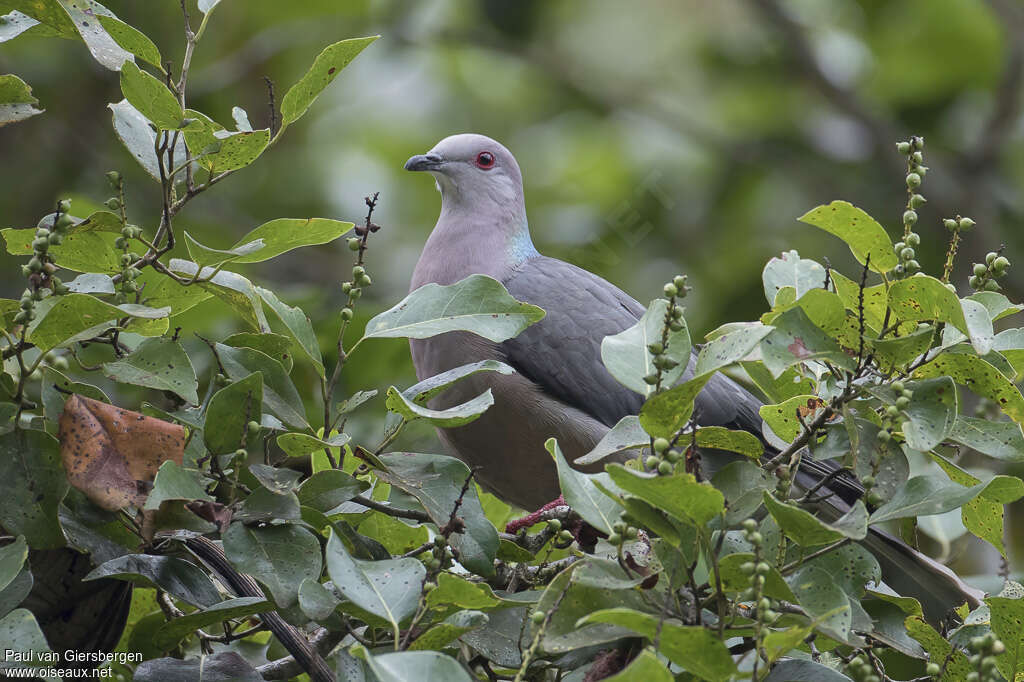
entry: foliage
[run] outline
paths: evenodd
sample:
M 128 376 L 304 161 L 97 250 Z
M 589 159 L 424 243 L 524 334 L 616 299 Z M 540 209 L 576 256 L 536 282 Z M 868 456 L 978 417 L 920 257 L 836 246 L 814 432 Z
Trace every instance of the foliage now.
M 339 402 L 344 371 L 383 337 L 420 338 L 460 330 L 501 342 L 542 318 L 544 311 L 511 297 L 497 281 L 477 274 L 447 287 L 427 285 L 369 321 L 358 340 L 346 337 L 365 287 L 371 287 L 367 247 L 388 238 L 372 220 L 378 197 L 369 197 L 361 226 L 323 218 L 271 220 L 227 248 L 204 245 L 175 222 L 195 197 L 264 156 L 373 37 L 330 44 L 281 100 L 281 119 L 254 131 L 244 110 L 233 111 L 234 132 L 188 105 L 188 69 L 218 2 L 199 0 L 200 26 L 186 29 L 186 53 L 174 79 L 152 41 L 93 1 L 86 10 L 63 0 L 6 1 L 19 24 L 82 41 L 99 63 L 118 74 L 123 100 L 112 105 L 114 133 L 158 186 L 159 201 L 139 209 L 120 172 L 106 173 L 113 197 L 81 219 L 63 199 L 32 228 L 3 230 L 8 253 L 25 257 L 23 296 L 0 301 L 4 366 L 0 381 L 1 524 L 12 540 L 0 549 L 0 641 L 25 652 L 85 648 L 36 617 L 23 575 L 43 576 L 48 551 L 86 554 L 95 566 L 80 582 L 135 587 L 125 629 L 105 644 L 147 659 L 116 664 L 121 676 L 144 680 L 205 679 L 439 679 L 549 679 L 603 666 L 660 679 L 880 679 L 905 674 L 950 679 L 1020 675 L 1022 587 L 1007 581 L 1002 593 L 939 623 L 917 600 L 876 590 L 881 567 L 857 541 L 894 520 L 910 538 L 918 517 L 960 510 L 964 527 L 1003 553 L 1003 506 L 1024 496 L 1024 481 L 973 464 L 1024 460 L 1024 398 L 1014 383 L 1024 369 L 1021 329 L 995 330 L 995 322 L 1021 310 L 998 291 L 1010 262 L 998 251 L 972 267 L 971 294 L 949 282 L 958 248 L 974 221 L 957 215 L 944 221 L 952 238 L 944 271 L 925 275 L 914 251 L 937 231 L 915 231 L 924 168 L 920 137 L 898 145 L 907 163 L 904 233 L 897 244 L 869 214 L 843 201 L 820 206 L 800 219 L 845 241 L 857 263 L 850 276 L 789 251 L 763 270 L 768 310 L 758 321 L 729 324 L 711 333 L 685 376 L 691 337 L 683 316 L 686 278 L 674 278 L 636 326 L 604 340 L 601 356 L 613 377 L 648 398 L 639 415 L 625 419 L 584 459 L 593 464 L 615 453 L 644 451 L 641 458 L 608 463 L 599 474 L 575 470 L 550 440 L 565 503 L 541 512 L 539 526 L 502 533 L 510 510 L 478 489 L 468 466 L 444 455 L 390 451 L 399 434 L 415 422 L 451 427 L 470 422 L 492 406 L 490 392 L 444 411 L 428 407 L 427 400 L 471 374 L 514 371 L 502 363 L 475 363 L 385 394 L 391 418 L 375 444 L 346 432 L 348 415 L 374 394 L 360 389 Z M 232 268 L 346 236 L 354 260 L 337 337 L 325 355 L 306 313 Z M 693 400 L 714 375 L 738 366 L 772 403 L 763 407 L 768 454 L 748 434 L 698 427 Z M 230 307 L 246 331 L 204 339 L 210 370 L 202 373 L 183 347 L 181 314 L 210 296 Z M 834 461 L 865 489 L 863 501 L 832 515 L 798 479 L 811 460 Z M 40 114 L 25 82 L 8 75 L 0 83 L 4 123 Z M 143 391 L 130 408 L 116 406 L 89 378 L 100 375 Z M 734 452 L 737 457 L 706 480 L 700 448 Z M 79 357 L 87 346 L 104 348 L 103 362 L 91 366 Z M 311 370 L 318 402 L 296 378 Z M 62 268 L 82 273 L 65 283 Z

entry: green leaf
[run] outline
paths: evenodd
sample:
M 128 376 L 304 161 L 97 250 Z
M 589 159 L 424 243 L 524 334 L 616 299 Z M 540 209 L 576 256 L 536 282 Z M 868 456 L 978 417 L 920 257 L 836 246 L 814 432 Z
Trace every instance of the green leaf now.
M 916 476 L 909 479 L 903 487 L 896 491 L 888 501 L 871 515 L 869 522 L 873 524 L 895 519 L 943 513 L 960 507 L 978 495 L 985 487 L 984 483 L 968 487 L 948 481 L 944 476 L 931 476 Z
M 834 523 L 826 523 L 809 512 L 797 506 L 778 501 L 770 492 L 764 491 L 763 498 L 766 508 L 774 518 L 785 535 L 801 546 L 812 547 L 831 543 L 847 538 L 863 541 L 867 534 L 867 510 L 860 500 L 842 517 Z
M 277 467 L 261 463 L 252 463 L 248 468 L 251 474 L 258 480 L 261 485 L 271 492 L 278 494 L 285 494 L 296 491 L 303 473 L 283 466 Z
M 155 149 L 156 133 L 151 129 L 149 120 L 127 100 L 107 105 L 112 113 L 112 121 L 116 134 L 130 154 L 146 171 L 155 181 L 160 181 L 159 163 Z M 180 136 L 174 148 L 174 159 L 186 159 L 185 136 Z M 174 177 L 180 182 L 186 178 L 183 172 Z M 165 173 L 170 171 L 165 168 Z
M 1013 422 L 994 421 L 957 415 L 956 420 L 949 434 L 949 439 L 996 459 L 1009 462 L 1017 462 L 1024 461 L 1024 437 L 1020 424 Z
M 907 444 L 910 448 L 924 452 L 933 448 L 946 439 L 953 427 L 958 411 L 958 403 L 956 390 L 953 380 L 947 377 L 911 382 L 906 385 L 914 393 L 910 404 L 904 411 L 908 418 L 902 425 Z
M 426 571 L 422 563 L 415 558 L 406 558 L 375 561 L 366 561 L 353 558 L 348 552 L 336 532 L 332 531 L 326 550 L 327 570 L 335 587 L 356 606 L 387 621 L 397 633 L 401 623 L 415 612 L 420 598 L 420 590 Z
M 738 361 L 743 360 L 773 328 L 759 323 L 745 323 L 735 330 L 715 338 L 708 342 L 700 351 L 696 365 L 695 377 L 699 377 Z
M 100 15 L 113 16 L 112 12 L 95 0 L 90 0 L 86 6 L 81 7 L 82 3 L 78 0 L 58 0 L 67 13 L 78 33 L 95 60 L 109 70 L 116 71 L 123 68 L 124 63 L 132 63 L 132 55 L 117 43 L 97 20 Z
M 808 615 L 828 631 L 833 633 L 842 641 L 848 636 L 852 622 L 852 612 L 848 596 L 828 572 L 818 566 L 808 565 L 802 567 L 788 582 L 797 598 L 798 603 L 807 611 Z
M 235 348 L 218 343 L 215 346 L 216 354 L 228 377 L 234 380 L 244 378 L 254 372 L 260 372 L 263 377 L 263 391 L 262 398 L 263 406 L 291 427 L 304 429 L 309 427 L 305 417 L 305 408 L 296 388 L 280 362 L 261 352 L 250 348 Z
M 920 643 L 929 656 L 929 661 L 940 664 L 945 669 L 941 678 L 941 682 L 957 682 L 967 679 L 967 675 L 971 668 L 965 653 L 952 645 L 947 638 L 938 632 L 920 616 L 908 616 L 904 622 L 907 632 L 912 638 Z
M 471 682 L 471 678 L 459 662 L 450 656 L 434 651 L 406 651 L 376 655 L 372 655 L 360 645 L 353 649 L 354 654 L 366 660 L 378 682 L 406 682 L 410 680 L 443 680 L 447 682 Z
M 872 351 L 877 359 L 887 367 L 898 367 L 920 356 L 930 348 L 935 331 L 934 327 L 930 326 L 903 336 L 871 340 Z
M 847 309 L 859 317 L 859 310 L 863 308 L 866 325 L 877 332 L 882 330 L 886 311 L 888 307 L 888 289 L 886 284 L 865 287 L 862 294 L 859 282 L 847 278 L 835 269 L 831 271 L 833 285 L 838 295 Z M 863 306 L 860 304 L 863 297 Z
M 836 341 L 813 323 L 802 308 L 796 307 L 783 312 L 772 321 L 773 329 L 759 341 L 764 365 L 776 379 L 791 365 L 809 361 L 828 361 L 839 367 L 853 370 L 856 366 L 856 360 L 845 352 Z
M 221 130 L 215 131 L 211 134 L 212 144 L 217 145 L 216 153 L 205 154 L 198 159 L 198 163 L 204 166 L 212 173 L 219 173 L 241 169 L 253 163 L 270 144 L 270 131 L 266 129 L 258 129 L 251 131 L 230 132 Z M 253 262 L 242 259 L 241 262 Z M 203 145 L 204 148 L 210 145 Z
M 58 508 L 69 488 L 61 462 L 57 440 L 43 431 L 16 429 L 0 436 L 0 471 L 4 472 L 0 480 L 0 523 L 7 533 L 25 536 L 33 549 L 45 549 L 64 546 L 65 540 L 58 519 Z
M 813 395 L 799 395 L 789 399 L 780 404 L 772 405 L 762 405 L 759 409 L 759 414 L 774 434 L 783 441 L 789 443 L 798 437 L 803 430 L 803 426 L 797 417 L 798 413 L 805 422 L 813 421 L 817 411 L 825 406 L 821 399 Z
M 300 583 L 298 594 L 298 602 L 303 613 L 313 621 L 322 622 L 330 618 L 341 601 L 329 590 L 314 579 L 307 578 Z
M 711 482 L 714 487 L 722 492 L 726 500 L 725 526 L 736 525 L 755 514 L 761 508 L 763 491 L 775 488 L 766 473 L 761 467 L 759 461 L 755 460 L 739 460 L 730 462 L 714 473 Z
M 227 250 L 220 250 L 205 246 L 192 237 L 188 232 L 184 231 L 185 244 L 192 261 L 202 266 L 214 266 L 237 260 L 245 255 L 262 248 L 263 243 L 258 240 L 241 247 L 234 248 Z
M 190 604 L 200 607 L 210 606 L 220 602 L 220 594 L 207 574 L 195 564 L 175 557 L 140 554 L 129 554 L 107 561 L 91 571 L 83 580 L 87 581 L 105 578 L 118 578 L 149 587 L 156 587 Z
M 14 542 L 0 548 L 0 590 L 5 589 L 21 573 L 24 563 L 28 556 L 28 548 L 24 536 L 18 535 Z
M 425 632 L 416 638 L 409 646 L 410 651 L 440 650 L 447 646 L 467 632 L 482 627 L 488 623 L 487 615 L 478 611 L 460 611 L 453 614 L 440 623 L 432 626 Z
M 645 402 L 640 411 L 639 422 L 645 431 L 653 437 L 671 438 L 688 423 L 693 412 L 695 399 L 712 375 L 704 374 L 653 396 Z
M 17 11 L 12 11 L 1 16 L 0 27 L 0 43 L 11 40 L 23 34 L 30 35 L 26 32 L 34 28 L 33 35 L 56 35 L 55 31 L 24 13 Z
M 292 349 L 293 343 L 291 338 L 284 335 L 272 333 L 240 332 L 223 339 L 223 344 L 238 348 L 250 348 L 261 352 L 271 357 L 281 363 L 285 370 L 289 375 L 293 365 Z
M 1012 304 L 1006 296 L 997 292 L 981 291 L 970 295 L 966 298 L 982 304 L 986 309 L 993 322 L 997 321 L 1005 317 L 1024 311 L 1024 304 Z
M 485 360 L 460 366 L 423 380 L 402 392 L 402 396 L 408 401 L 418 405 L 422 405 L 454 384 L 465 378 L 481 372 L 494 371 L 504 375 L 511 375 L 516 371 L 506 364 L 495 360 Z
M 299 586 L 306 579 L 317 581 L 320 577 L 322 566 L 321 548 L 317 539 L 307 530 L 297 525 L 289 524 L 259 527 L 233 522 L 223 536 L 224 551 L 230 561 L 239 571 L 251 575 L 268 589 L 277 608 L 287 608 L 297 603 Z
M 771 630 L 764 638 L 763 644 L 769 663 L 773 663 L 786 654 L 801 645 L 811 632 L 813 628 L 809 626 L 801 626 L 797 625 L 784 630 Z
M 290 88 L 281 101 L 282 130 L 302 116 L 317 97 L 337 75 L 345 67 L 364 49 L 380 36 L 371 36 L 362 38 L 347 39 L 333 44 L 324 49 L 316 58 L 308 71 L 295 85 Z
M 172 460 L 167 460 L 160 465 L 153 483 L 153 488 L 147 497 L 144 507 L 145 510 L 157 510 L 163 502 L 169 500 L 201 500 L 212 501 L 213 499 L 204 489 L 198 480 L 198 472 L 185 469 Z
M 724 682 L 732 678 L 738 671 L 728 650 L 722 641 L 709 629 L 699 626 L 682 626 L 667 622 L 657 616 L 629 609 L 617 608 L 598 611 L 580 620 L 580 624 L 599 623 L 611 623 L 631 630 L 651 640 L 657 639 L 659 643 L 659 652 L 675 663 L 703 679 Z
M 164 624 L 154 635 L 154 644 L 164 650 L 172 649 L 182 640 L 199 629 L 232 619 L 246 617 L 273 610 L 274 606 L 270 601 L 257 597 L 240 597 L 230 599 L 172 620 Z
M 380 456 L 388 471 L 377 473 L 382 479 L 418 499 L 439 529 L 447 525 L 464 486 L 470 475 L 470 469 L 458 459 L 440 455 L 401 453 Z M 458 513 L 465 525 L 465 532 L 452 534 L 449 539 L 455 549 L 459 550 L 462 565 L 481 576 L 493 575 L 493 563 L 498 547 L 498 537 L 493 525 L 486 519 L 475 486 L 467 485 Z
M 949 323 L 969 337 L 979 355 L 986 355 L 992 349 L 993 335 L 991 319 L 983 305 L 969 299 L 961 300 L 940 281 L 933 277 L 921 275 L 916 276 L 895 282 L 889 289 L 888 302 L 896 319 L 911 321 L 935 320 Z
M 195 278 L 199 270 L 198 280 L 193 286 L 199 287 L 223 300 L 238 312 L 241 318 L 253 329 L 260 332 L 271 332 L 264 314 L 262 304 L 255 288 L 249 280 L 235 272 L 223 271 L 218 272 L 213 268 L 203 268 L 200 272 L 197 264 L 180 259 L 170 259 L 169 269 Z
M 244 522 L 248 524 L 257 523 L 267 523 L 277 521 L 300 521 L 302 517 L 301 506 L 296 495 L 290 491 L 281 494 L 277 491 L 270 490 L 260 485 L 246 498 L 233 516 L 235 520 Z
M 996 657 L 996 667 L 1007 680 L 1018 680 L 1024 673 L 1024 599 L 995 596 L 984 599 L 991 611 L 991 627 L 993 632 L 1005 646 L 1005 651 Z
M 254 287 L 257 294 L 283 324 L 288 333 L 295 341 L 297 346 L 312 363 L 316 371 L 321 378 L 326 377 L 318 340 L 309 317 L 298 307 L 291 307 L 281 301 L 273 291 L 259 287 Z
M 805 377 L 792 367 L 783 372 L 778 378 L 773 377 L 761 362 L 744 361 L 739 364 L 754 383 L 767 397 L 770 402 L 779 403 L 796 396 L 814 393 L 814 383 L 809 377 Z
M 241 447 L 247 436 L 247 426 L 249 421 L 259 421 L 262 407 L 263 395 L 263 375 L 258 371 L 238 380 L 218 390 L 210 400 L 206 415 L 206 422 L 215 428 L 204 428 L 203 435 L 205 444 L 210 453 L 214 455 L 229 453 Z
M 163 337 L 145 339 L 133 352 L 119 360 L 103 364 L 104 375 L 115 381 L 172 392 L 180 396 L 190 404 L 198 404 L 198 384 L 194 369 L 183 347 L 174 339 Z
M 782 253 L 780 257 L 773 257 L 764 268 L 762 275 L 763 288 L 769 305 L 774 305 L 779 291 L 784 287 L 793 287 L 795 291 L 795 297 L 798 299 L 811 289 L 824 287 L 826 276 L 825 268 L 814 260 L 800 258 L 798 252 L 794 250 Z
M 706 483 L 699 483 L 692 474 L 678 473 L 668 476 L 636 472 L 616 463 L 606 465 L 606 471 L 613 482 L 621 489 L 644 500 L 653 506 L 678 519 L 695 523 L 700 527 L 722 513 L 724 509 L 724 496 L 720 491 Z
M 328 243 L 340 237 L 353 228 L 354 223 L 322 218 L 294 219 L 283 218 L 270 221 L 259 226 L 240 239 L 232 248 L 237 249 L 247 244 L 262 241 L 262 247 L 240 258 L 235 262 L 244 263 L 262 262 L 297 248 Z
M 336 434 L 326 439 L 316 437 L 302 433 L 287 433 L 277 436 L 277 442 L 283 451 L 294 457 L 300 457 L 324 448 L 330 448 L 335 449 L 343 447 L 351 438 L 345 433 Z
M 483 414 L 494 402 L 492 394 L 490 389 L 466 402 L 443 410 L 437 410 L 418 405 L 406 397 L 396 387 L 390 386 L 387 392 L 386 406 L 389 411 L 394 412 L 409 420 L 422 419 L 434 426 L 450 428 L 464 425 L 473 421 Z
M 134 27 L 112 16 L 97 15 L 96 18 L 109 35 L 122 49 L 136 56 L 163 71 L 162 58 L 157 47 L 150 38 Z
M 236 130 L 244 132 L 251 132 L 253 129 L 248 117 L 247 111 L 240 107 L 236 106 L 232 108 L 232 117 L 236 125 Z
M 899 264 L 891 240 L 880 224 L 864 211 L 845 201 L 834 201 L 827 205 L 818 206 L 800 217 L 800 221 L 817 227 L 842 239 L 850 248 L 857 261 L 863 265 L 870 256 L 869 268 L 875 272 L 884 273 Z
M 434 608 L 449 607 L 456 607 L 461 609 L 488 610 L 511 605 L 495 595 L 491 587 L 485 583 L 472 582 L 462 577 L 446 572 L 438 575 L 436 588 L 427 594 L 427 605 Z
M 621 419 L 612 429 L 607 432 L 590 452 L 574 460 L 573 465 L 582 466 L 597 462 L 611 455 L 648 446 L 650 442 L 650 436 L 642 427 L 638 416 L 630 415 Z
M 38 101 L 31 93 L 31 89 L 26 83 L 16 76 L 12 75 L 0 75 L 0 127 L 8 124 L 26 119 L 44 112 L 34 106 Z
M 32 612 L 24 608 L 19 608 L 12 611 L 0 620 L 0 639 L 4 644 L 5 650 L 15 652 L 26 657 L 25 663 L 16 661 L 13 656 L 5 656 L 3 661 L 0 661 L 0 669 L 10 669 L 31 668 L 43 661 L 43 652 L 51 651 L 46 639 L 37 622 Z M 27 659 L 31 655 L 31 664 Z
M 18 11 L 53 29 L 60 37 L 78 40 L 79 36 L 75 26 L 68 13 L 57 0 L 4 0 L 2 5 Z
M 180 682 L 198 680 L 202 682 L 262 682 L 263 678 L 243 657 L 233 651 L 224 651 L 211 655 L 200 654 L 196 657 L 184 659 L 169 657 L 147 659 L 140 663 L 135 670 L 133 682 Z M 128 645 L 132 651 L 147 650 L 143 647 L 153 647 L 154 634 L 166 625 L 162 613 L 157 612 L 148 615 L 141 621 L 148 626 L 145 634 L 137 638 L 133 635 Z M 156 648 L 155 657 L 165 650 Z M 222 616 L 214 611 L 213 616 Z M 198 619 L 191 622 L 198 623 Z
M 173 315 L 177 315 L 190 309 L 211 297 L 211 294 L 198 286 L 184 286 L 150 268 L 143 270 L 141 275 L 135 280 L 141 286 L 145 286 L 145 300 L 150 307 L 170 307 Z
M 996 368 L 981 358 L 971 354 L 945 352 L 915 371 L 913 376 L 922 378 L 948 376 L 952 377 L 955 382 L 966 387 L 976 394 L 989 399 L 998 404 L 1001 409 L 1017 423 L 1024 422 L 1024 397 L 1016 387 Z
M 36 305 L 37 317 L 29 327 L 28 338 L 42 352 L 71 344 L 75 341 L 93 336 L 122 317 L 137 317 L 147 319 L 165 318 L 171 313 L 169 308 L 154 308 L 133 304 L 112 305 L 88 294 L 72 294 L 52 296 Z
M 474 274 L 452 285 L 444 286 L 432 283 L 423 286 L 414 291 L 394 307 L 376 316 L 368 322 L 363 338 L 426 338 L 451 331 L 469 331 L 495 342 L 500 342 L 516 336 L 528 326 L 544 317 L 542 308 L 515 300 L 499 282 L 485 275 Z
M 656 388 L 644 382 L 644 377 L 658 371 L 653 362 L 655 357 L 648 349 L 649 344 L 662 342 L 662 333 L 665 326 L 668 302 L 661 297 L 651 302 L 641 319 L 633 326 L 615 335 L 606 336 L 601 343 L 601 359 L 606 369 L 618 382 L 642 396 L 649 396 Z M 667 343 L 662 356 L 678 363 L 675 368 L 662 372 L 662 385 L 671 386 L 682 376 L 690 359 L 691 342 L 689 332 L 684 323 L 678 332 L 668 331 Z
M 199 10 L 205 14 L 209 14 L 218 5 L 221 0 L 198 0 L 198 6 Z
M 599 483 L 606 489 L 616 489 L 608 474 L 585 474 L 574 469 L 569 465 L 561 451 L 556 439 L 550 438 L 545 442 L 545 447 L 554 458 L 557 468 L 561 492 L 566 503 L 588 523 L 600 531 L 608 534 L 612 532 L 612 525 L 619 517 L 621 508 L 617 502 L 603 493 L 595 483 Z
M 121 68 L 121 89 L 126 100 L 138 111 L 161 130 L 177 130 L 181 125 L 184 118 L 184 113 L 178 101 L 165 84 L 153 76 L 140 70 L 132 61 L 125 61 Z

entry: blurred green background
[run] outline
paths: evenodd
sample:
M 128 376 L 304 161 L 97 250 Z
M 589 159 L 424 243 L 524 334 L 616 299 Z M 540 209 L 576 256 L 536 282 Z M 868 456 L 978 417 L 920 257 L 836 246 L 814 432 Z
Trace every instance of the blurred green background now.
M 1020 255 L 1024 222 L 1024 118 L 1021 114 L 1024 53 L 1024 7 L 1016 0 L 643 0 L 627 3 L 610 0 L 346 0 L 223 0 L 192 62 L 190 104 L 228 126 L 236 104 L 261 128 L 269 122 L 266 76 L 275 83 L 279 97 L 303 74 L 322 46 L 346 37 L 381 34 L 263 159 L 195 200 L 175 222 L 211 246 L 225 248 L 246 232 L 272 218 L 317 216 L 359 221 L 365 214 L 364 195 L 382 193 L 367 265 L 375 283 L 362 300 L 354 328 L 404 295 L 417 255 L 436 217 L 440 201 L 429 178 L 402 171 L 403 161 L 451 133 L 472 131 L 498 138 L 516 154 L 525 175 L 527 205 L 535 241 L 541 250 L 601 274 L 643 302 L 652 299 L 673 274 L 686 272 L 694 289 L 686 316 L 696 339 L 725 321 L 756 319 L 766 308 L 759 275 L 766 260 L 789 248 L 857 276 L 856 264 L 842 243 L 795 220 L 812 207 L 841 197 L 865 209 L 897 235 L 905 201 L 902 163 L 893 143 L 914 133 L 925 136 L 926 175 L 918 257 L 927 272 L 940 271 L 947 238 L 940 218 L 961 213 L 979 224 L 964 248 L 958 277 L 965 282 L 972 261 L 1003 243 L 1012 262 Z M 110 195 L 103 172 L 119 168 L 128 179 L 129 217 L 152 233 L 158 218 L 158 189 L 114 136 L 106 104 L 121 100 L 117 76 L 95 62 L 81 42 L 25 35 L 0 44 L 0 73 L 16 73 L 32 86 L 46 113 L 0 130 L 0 227 L 31 227 L 63 196 L 75 196 L 74 214 L 83 215 Z M 328 352 L 338 329 L 339 283 L 348 277 L 351 256 L 342 241 L 237 269 L 308 311 Z M 410 384 L 414 377 L 404 341 L 377 341 L 347 366 L 342 391 Z M 108 8 L 155 40 L 164 56 L 179 64 L 184 46 L 177 0 L 109 0 Z M 234 317 L 213 299 L 178 318 L 200 371 L 210 362 L 192 331 L 220 337 L 234 330 Z M 0 296 L 17 299 L 22 287 L 17 258 L 1 255 Z M 351 426 L 356 438 L 379 438 L 381 399 Z M 1024 292 L 1024 267 L 1017 266 L 1006 280 L 1007 294 L 1017 301 Z M 405 437 L 404 446 L 437 449 L 432 434 L 421 429 Z M 313 374 L 296 371 L 299 390 L 315 396 Z M 993 565 L 990 547 L 973 566 L 986 571 Z

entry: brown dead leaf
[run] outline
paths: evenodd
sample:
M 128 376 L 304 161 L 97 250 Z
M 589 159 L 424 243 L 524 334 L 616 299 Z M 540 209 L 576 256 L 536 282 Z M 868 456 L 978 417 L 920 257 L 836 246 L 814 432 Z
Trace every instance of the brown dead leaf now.
M 96 504 L 107 510 L 117 510 L 133 505 L 141 507 L 159 467 L 164 461 L 171 460 L 182 464 L 185 441 L 185 429 L 181 426 L 74 394 L 67 399 L 59 423 L 62 460 L 71 485 L 79 489 Z

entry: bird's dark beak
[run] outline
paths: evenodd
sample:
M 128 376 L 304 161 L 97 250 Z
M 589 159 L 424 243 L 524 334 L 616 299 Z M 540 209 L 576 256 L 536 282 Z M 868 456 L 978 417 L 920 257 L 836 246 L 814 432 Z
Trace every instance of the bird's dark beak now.
M 410 171 L 423 171 L 434 170 L 442 166 L 443 160 L 440 155 L 432 153 L 422 155 L 416 155 L 410 158 L 404 165 L 404 169 Z

